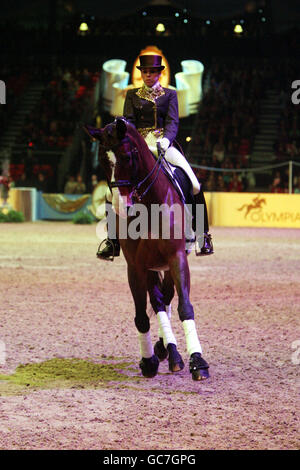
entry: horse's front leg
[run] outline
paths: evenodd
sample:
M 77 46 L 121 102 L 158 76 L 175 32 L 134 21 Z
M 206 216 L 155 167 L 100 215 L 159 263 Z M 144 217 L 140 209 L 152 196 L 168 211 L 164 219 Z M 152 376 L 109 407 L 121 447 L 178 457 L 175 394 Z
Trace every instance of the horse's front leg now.
M 194 310 L 189 298 L 190 290 L 190 273 L 187 259 L 185 253 L 180 252 L 169 261 L 170 273 L 173 279 L 179 299 L 178 308 L 179 317 L 182 322 L 186 340 L 187 350 L 190 357 L 190 371 L 194 380 L 201 380 L 209 377 L 208 369 L 209 367 L 207 363 L 202 356 L 202 349 L 196 329 L 194 318 Z
M 138 335 L 141 355 L 142 358 L 139 365 L 144 376 L 149 378 L 154 377 L 157 373 L 159 365 L 159 361 L 157 357 L 154 353 L 153 344 L 152 346 L 150 331 L 150 322 L 146 311 L 147 305 L 147 271 L 143 272 L 137 271 L 135 267 L 131 265 L 128 265 L 128 278 L 129 284 L 135 305 L 135 324 L 138 331 Z
M 184 366 L 184 363 L 181 356 L 177 350 L 177 342 L 172 330 L 170 321 L 171 311 L 170 305 L 169 305 L 174 294 L 174 285 L 171 278 L 170 286 L 172 293 L 170 292 L 165 283 L 161 281 L 160 273 L 153 271 L 148 271 L 148 290 L 151 304 L 157 316 L 159 325 L 159 340 L 154 347 L 154 351 L 160 361 L 168 358 L 169 366 L 169 370 L 172 372 L 176 372 L 182 370 Z M 166 301 L 168 301 L 168 305 L 166 305 Z

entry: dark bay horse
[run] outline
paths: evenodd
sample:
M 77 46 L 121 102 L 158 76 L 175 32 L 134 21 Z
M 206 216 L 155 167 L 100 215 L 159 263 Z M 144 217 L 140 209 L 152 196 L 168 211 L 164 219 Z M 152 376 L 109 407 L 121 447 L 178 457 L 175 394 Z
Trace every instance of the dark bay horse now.
M 183 204 L 178 193 L 162 168 L 163 156 L 155 159 L 143 138 L 134 127 L 123 118 L 117 118 L 114 122 L 107 125 L 102 129 L 96 129 L 85 124 L 84 129 L 90 137 L 99 141 L 99 160 L 110 173 L 109 178 L 111 190 L 125 201 L 125 213 L 117 215 L 116 220 L 117 233 L 123 253 L 127 263 L 128 280 L 135 306 L 135 324 L 138 332 L 141 355 L 140 367 L 144 377 L 152 377 L 157 374 L 159 362 L 168 356 L 170 372 L 180 371 L 184 366 L 183 360 L 176 347 L 176 340 L 172 331 L 168 313 L 168 309 L 174 294 L 174 285 L 178 295 L 178 313 L 184 329 L 189 360 L 189 367 L 194 381 L 209 378 L 208 365 L 202 356 L 202 351 L 195 325 L 193 307 L 190 301 L 190 274 L 185 247 L 184 220 Z M 147 312 L 147 293 L 153 309 L 157 316 L 160 330 L 163 341 L 157 342 L 153 348 L 150 336 L 150 322 Z M 142 226 L 139 236 L 129 236 L 130 224 L 137 222 L 137 215 L 134 211 L 135 207 L 144 208 L 144 218 L 138 223 Z M 153 226 L 152 207 L 164 208 L 159 215 L 160 219 L 159 228 Z M 166 218 L 169 229 L 168 237 L 162 236 L 162 223 Z M 120 232 L 120 227 L 125 221 L 127 230 L 125 238 Z M 174 215 L 174 207 L 181 209 Z

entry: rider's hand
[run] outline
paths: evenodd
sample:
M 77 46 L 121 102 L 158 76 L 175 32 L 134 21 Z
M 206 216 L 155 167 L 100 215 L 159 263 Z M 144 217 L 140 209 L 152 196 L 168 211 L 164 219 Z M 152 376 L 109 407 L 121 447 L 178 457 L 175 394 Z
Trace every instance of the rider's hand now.
M 168 148 L 170 144 L 170 142 L 168 138 L 164 137 L 162 138 L 157 140 L 157 143 L 160 143 L 160 145 L 163 151 L 166 151 Z

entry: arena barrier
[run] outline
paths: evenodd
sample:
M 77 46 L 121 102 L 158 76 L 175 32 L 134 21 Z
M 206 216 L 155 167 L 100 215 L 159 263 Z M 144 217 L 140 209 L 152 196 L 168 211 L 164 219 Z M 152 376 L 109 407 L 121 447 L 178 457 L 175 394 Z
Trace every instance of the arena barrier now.
M 25 221 L 33 221 L 37 220 L 37 210 L 38 206 L 37 197 L 38 194 L 36 188 L 19 187 L 21 188 L 10 188 L 9 193 L 8 204 L 15 210 L 22 212 L 24 215 Z
M 236 193 L 212 192 L 210 193 L 205 193 L 208 209 L 210 222 L 211 226 L 252 227 L 300 228 L 300 194 L 283 194 L 261 193 Z
M 247 227 L 300 228 L 300 194 L 243 193 L 205 192 L 205 196 L 208 208 L 210 226 Z M 35 188 L 11 188 L 8 202 L 12 208 L 23 212 L 27 221 L 33 221 L 38 219 L 57 220 L 70 220 L 78 211 L 88 210 L 95 216 L 95 196 L 88 194 L 82 195 L 48 194 L 37 192 Z
M 58 194 L 45 194 L 35 189 L 37 188 L 11 188 L 9 192 L 8 205 L 13 209 L 24 213 L 25 221 L 46 220 L 71 220 L 77 212 L 86 210 L 90 210 L 90 205 L 92 202 L 92 196 L 89 194 L 80 195 Z

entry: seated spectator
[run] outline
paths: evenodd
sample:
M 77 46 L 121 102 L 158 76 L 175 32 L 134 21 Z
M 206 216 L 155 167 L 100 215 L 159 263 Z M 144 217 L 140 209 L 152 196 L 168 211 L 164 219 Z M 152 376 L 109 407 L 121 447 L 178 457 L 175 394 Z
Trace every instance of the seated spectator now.
M 15 186 L 18 187 L 35 187 L 35 180 L 32 175 L 29 174 L 29 175 L 24 171 L 19 179 L 15 182 Z
M 238 161 L 237 160 L 235 167 L 235 169 L 241 169 L 241 171 L 236 174 L 238 174 L 238 178 L 242 185 L 243 189 L 243 191 L 246 191 L 248 189 L 249 183 L 247 175 L 250 173 L 253 175 L 253 173 L 248 171 L 244 171 L 242 168 L 241 163 Z
M 75 185 L 74 195 L 75 194 L 84 194 L 86 191 L 86 186 L 82 179 L 82 177 L 79 173 L 76 178 Z
M 227 156 L 221 166 L 221 168 L 228 169 L 233 169 L 233 163 Z M 231 181 L 232 177 L 232 175 L 230 172 L 226 171 L 223 174 L 223 179 L 226 186 L 227 187 Z
M 75 180 L 74 176 L 71 175 L 69 176 L 64 188 L 64 193 L 67 194 L 75 194 L 75 192 L 77 184 Z
M 300 194 L 300 177 L 298 177 L 297 184 L 297 185 L 294 190 L 295 195 L 296 194 Z
M 220 168 L 220 164 L 217 159 L 216 155 L 213 155 L 209 164 L 210 167 L 215 168 Z
M 241 157 L 241 162 L 244 167 L 248 166 L 247 165 L 250 153 L 250 143 L 248 139 L 244 138 L 242 138 L 239 145 L 237 155 Z
M 243 186 L 241 182 L 237 173 L 233 173 L 232 178 L 228 186 L 228 191 L 233 192 L 239 192 L 243 191 Z
M 92 193 L 97 185 L 99 184 L 98 179 L 96 174 L 92 174 L 91 176 L 90 187 L 90 192 Z
M 246 174 L 246 178 L 247 184 L 245 188 L 247 190 L 253 190 L 255 187 L 256 186 L 256 182 L 255 173 L 251 171 L 247 171 Z
M 276 171 L 274 178 L 271 185 L 270 186 L 270 192 L 275 193 L 282 193 L 283 191 L 283 185 L 281 176 L 280 171 Z
M 227 189 L 224 181 L 223 176 L 222 174 L 218 174 L 216 187 L 216 191 L 220 191 L 225 192 Z
M 207 179 L 208 175 L 208 170 L 204 168 L 197 168 L 195 171 L 196 176 L 199 181 L 203 183 Z M 206 159 L 202 159 L 200 162 L 200 166 L 207 166 L 207 162 Z
M 40 172 L 39 172 L 37 176 L 36 189 L 39 191 L 46 193 L 48 192 L 48 183 L 45 177 L 44 173 Z
M 205 182 L 204 189 L 206 191 L 215 191 L 216 186 L 215 175 L 215 174 L 212 170 L 209 174 L 207 181 Z
M 220 140 L 214 145 L 213 150 L 212 156 L 216 158 L 219 163 L 222 163 L 224 159 L 225 153 L 225 147 L 223 142 L 222 139 L 218 139 Z
M 6 205 L 9 197 L 9 190 L 15 186 L 15 183 L 13 179 L 10 174 L 7 176 L 1 176 L 0 174 L 0 197 L 2 200 L 2 205 Z

